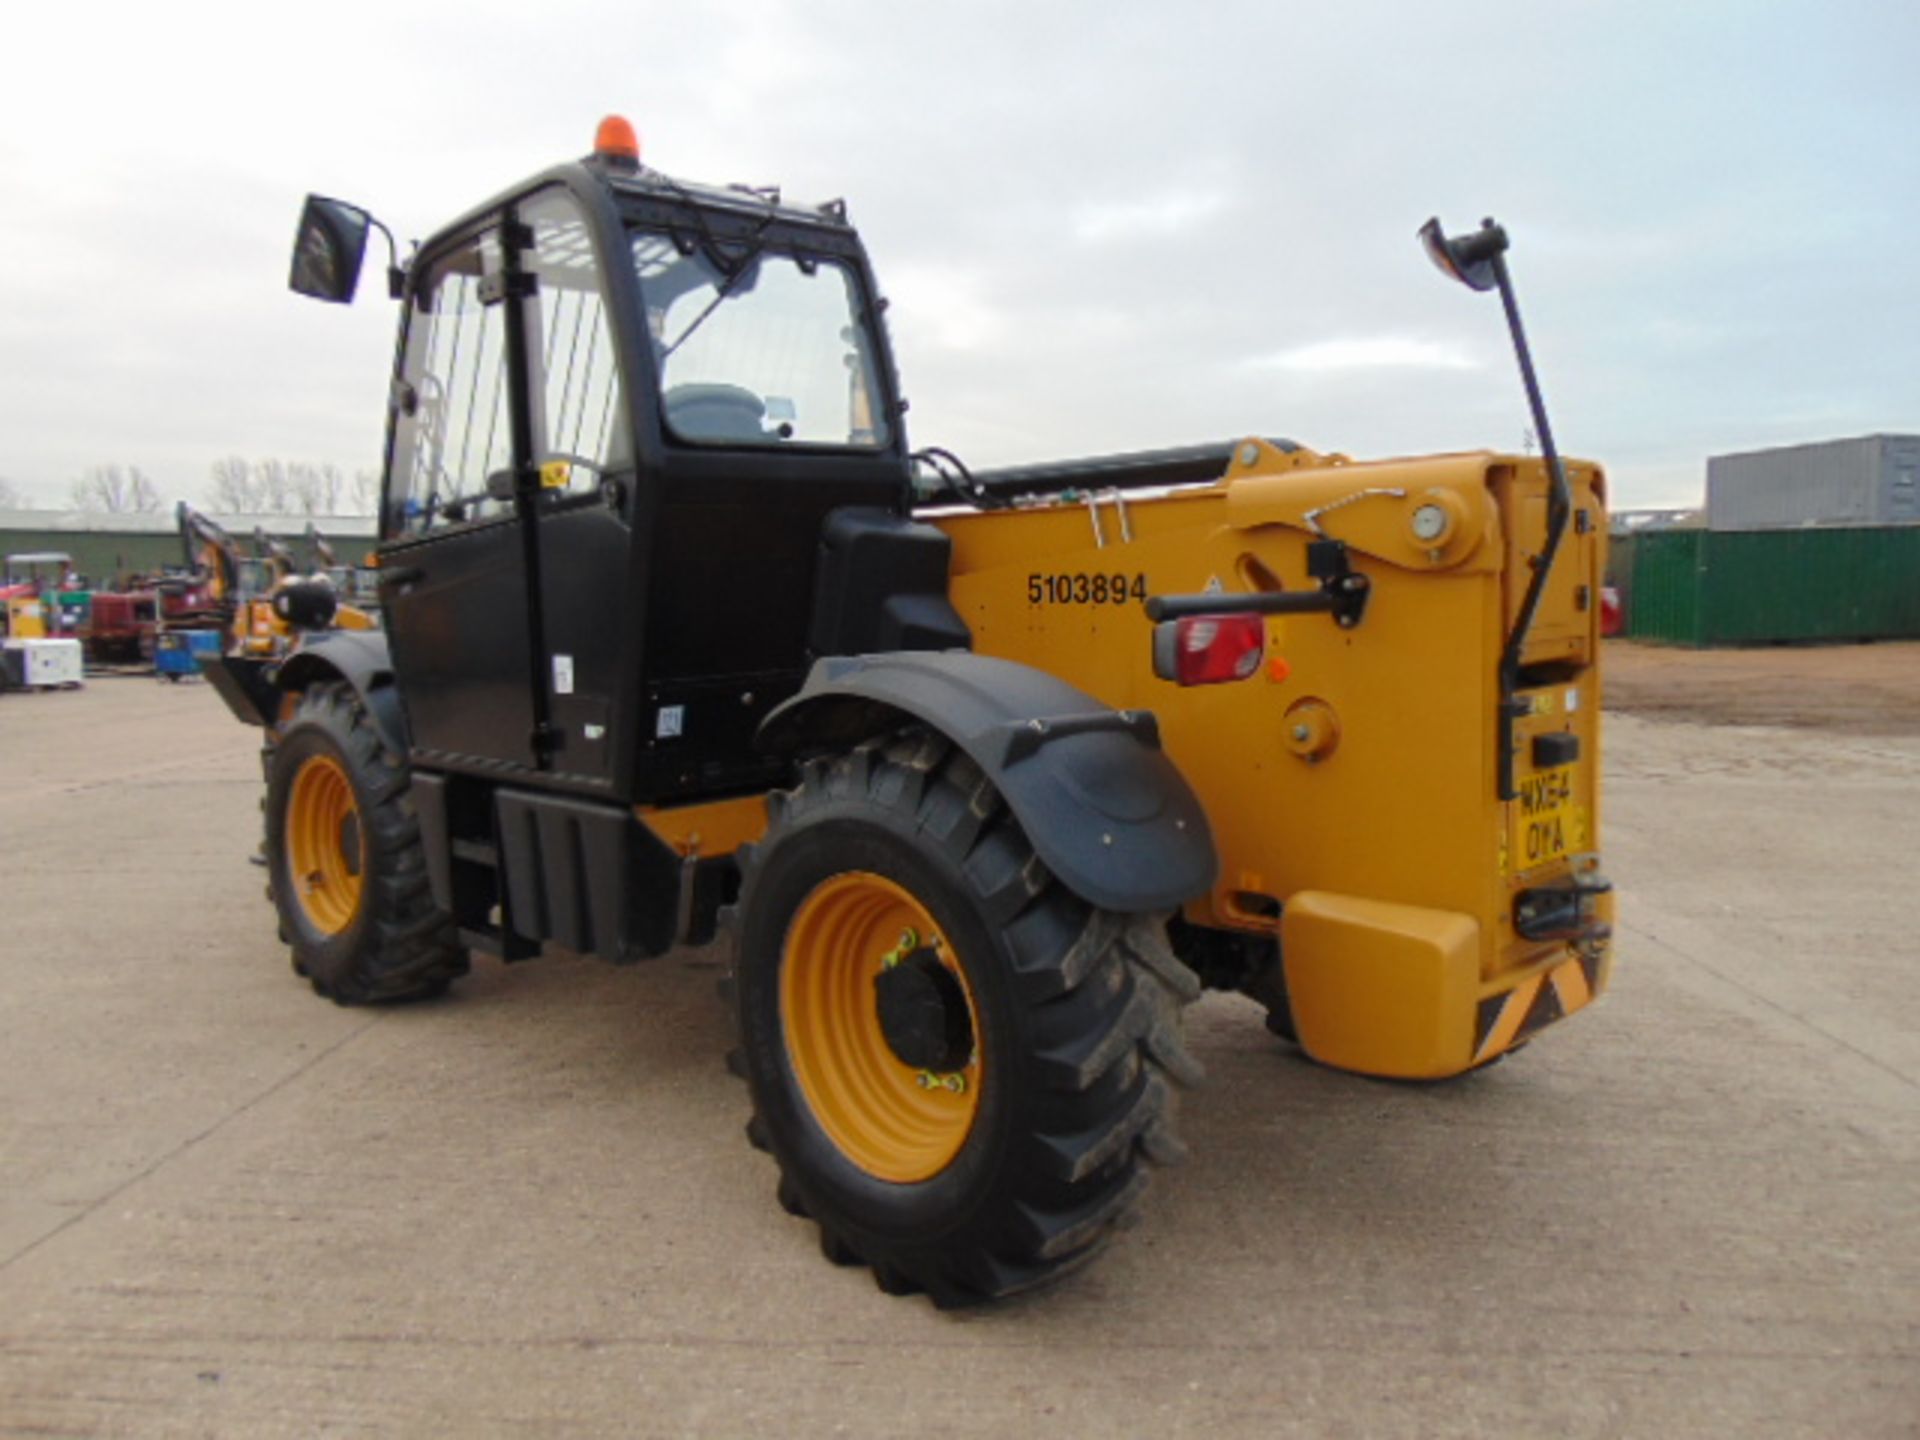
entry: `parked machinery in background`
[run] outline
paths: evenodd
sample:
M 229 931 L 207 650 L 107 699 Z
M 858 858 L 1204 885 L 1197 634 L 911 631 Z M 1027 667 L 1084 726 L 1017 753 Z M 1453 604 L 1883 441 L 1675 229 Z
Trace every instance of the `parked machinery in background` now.
M 82 637 L 88 662 L 105 665 L 133 665 L 153 658 L 160 611 L 160 594 L 152 587 L 136 586 L 123 591 L 93 591 Z
M 75 596 L 83 593 L 69 555 L 63 552 L 22 552 L 6 555 L 4 562 L 4 583 L 0 583 L 0 596 L 5 602 L 6 635 L 12 638 L 46 638 L 58 636 L 70 626 L 72 602 L 62 605 L 57 598 L 63 595 Z
M 378 623 L 367 608 L 342 601 L 338 584 L 328 572 L 301 574 L 291 548 L 256 526 L 253 556 L 243 555 L 238 543 L 221 525 L 183 500 L 175 508 L 188 565 L 179 583 L 201 604 L 198 612 L 169 618 L 168 629 L 212 629 L 221 636 L 220 651 L 270 662 L 285 656 L 299 627 L 369 630 Z M 192 653 L 203 653 L 204 644 L 195 644 Z
M 4 584 L 0 584 L 0 602 L 4 603 L 5 638 L 0 639 L 0 688 L 35 689 L 74 688 L 83 683 L 84 659 L 78 631 L 90 596 L 81 588 L 69 556 L 58 551 L 11 554 L 5 558 Z

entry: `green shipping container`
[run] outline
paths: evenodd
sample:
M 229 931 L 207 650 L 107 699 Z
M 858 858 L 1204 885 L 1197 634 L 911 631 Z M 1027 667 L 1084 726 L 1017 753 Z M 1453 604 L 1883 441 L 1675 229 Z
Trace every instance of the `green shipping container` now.
M 1638 533 L 1616 533 L 1609 536 L 1604 582 L 1617 590 L 1628 634 L 1631 626 L 1634 585 L 1634 569 L 1638 551 Z
M 1698 647 L 1779 642 L 1920 638 L 1920 525 L 1885 527 L 1744 531 L 1672 530 L 1636 534 L 1629 633 L 1636 638 Z

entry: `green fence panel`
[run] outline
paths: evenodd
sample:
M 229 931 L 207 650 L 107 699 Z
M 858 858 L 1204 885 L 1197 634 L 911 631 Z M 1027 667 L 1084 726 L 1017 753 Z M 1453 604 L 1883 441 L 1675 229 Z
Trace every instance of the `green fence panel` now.
M 1803 641 L 1920 638 L 1920 525 L 1732 532 L 1698 530 L 1647 532 L 1635 537 L 1634 587 L 1630 632 L 1639 638 L 1693 646 Z
M 1700 538 L 1707 532 L 1696 530 L 1644 531 L 1635 537 L 1634 581 L 1628 632 L 1636 638 L 1688 645 L 1704 644 L 1700 636 L 1699 599 Z

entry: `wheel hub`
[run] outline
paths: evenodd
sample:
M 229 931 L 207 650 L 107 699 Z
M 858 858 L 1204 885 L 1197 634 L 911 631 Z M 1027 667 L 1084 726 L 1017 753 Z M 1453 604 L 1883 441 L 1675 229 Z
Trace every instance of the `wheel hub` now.
M 973 1047 L 971 1020 L 966 996 L 956 975 L 945 967 L 932 949 L 920 946 L 897 963 L 883 968 L 874 980 L 879 1023 L 887 1045 L 902 1064 L 929 1072 L 956 1072 L 968 1063 Z

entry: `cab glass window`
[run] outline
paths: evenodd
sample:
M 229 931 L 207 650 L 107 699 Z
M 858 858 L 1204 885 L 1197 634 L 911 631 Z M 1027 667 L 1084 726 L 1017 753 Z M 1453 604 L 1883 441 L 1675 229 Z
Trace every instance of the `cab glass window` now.
M 794 444 L 876 448 L 888 442 L 887 422 L 879 412 L 871 346 L 862 320 L 859 287 L 851 268 L 830 259 L 766 250 L 728 257 L 685 251 L 670 236 L 641 231 L 633 236 L 632 248 L 661 382 L 664 423 L 675 439 L 696 442 L 776 446 Z
M 532 322 L 533 373 L 536 377 L 535 451 L 546 488 L 577 492 L 594 489 L 607 472 L 632 469 L 631 442 L 597 258 L 584 219 L 572 199 L 561 192 L 547 192 L 520 208 L 521 219 L 533 229 L 534 249 L 522 257 L 522 265 L 537 277 L 537 319 Z
M 482 279 L 503 272 L 505 260 L 496 231 L 489 229 L 434 259 L 413 291 L 397 410 L 387 533 L 413 533 L 445 523 L 489 518 L 508 512 L 512 502 L 488 491 L 489 477 L 509 472 L 513 464 L 505 338 L 508 300 L 496 288 L 483 300 Z M 518 207 L 518 217 L 533 233 L 533 247 L 520 255 L 520 267 L 535 277 L 534 299 L 525 309 L 534 458 L 547 491 L 588 493 L 609 472 L 633 467 L 630 433 L 598 265 L 590 235 L 574 202 L 562 192 L 548 192 Z
M 427 528 L 470 496 L 485 495 L 487 474 L 511 466 L 511 436 L 507 405 L 504 310 L 500 304 L 483 304 L 480 292 L 482 277 L 500 270 L 503 262 L 496 233 L 488 230 L 435 259 L 411 293 L 402 383 L 398 390 L 394 448 L 388 497 L 387 533 L 407 533 Z

